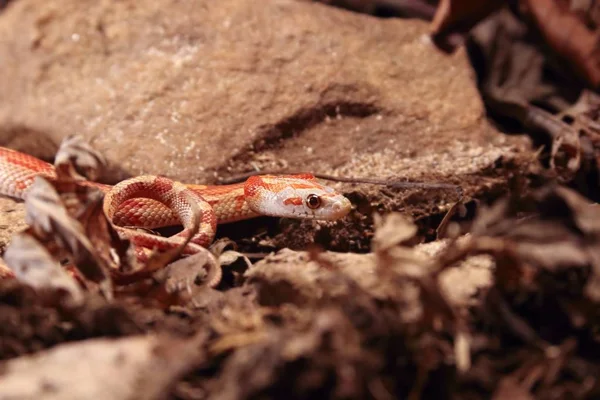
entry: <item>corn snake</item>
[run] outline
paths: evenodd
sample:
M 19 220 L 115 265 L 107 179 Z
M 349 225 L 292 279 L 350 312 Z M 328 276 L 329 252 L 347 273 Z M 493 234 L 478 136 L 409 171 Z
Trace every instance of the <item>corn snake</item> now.
M 160 176 L 144 175 L 125 180 L 113 186 L 82 180 L 81 185 L 96 187 L 104 193 L 103 209 L 106 216 L 121 236 L 127 238 L 140 249 L 167 250 L 179 245 L 193 225 L 192 211 L 195 207 L 201 210 L 200 229 L 185 247 L 184 254 L 196 254 L 211 244 L 215 236 L 217 225 L 262 216 L 287 217 L 308 219 L 333 220 L 341 218 L 350 212 L 351 205 L 349 200 L 329 187 L 322 185 L 310 174 L 294 175 L 262 175 L 252 176 L 242 183 L 218 186 L 185 184 Z M 26 200 L 27 193 L 36 176 L 41 176 L 51 181 L 57 177 L 54 166 L 29 155 L 5 148 L 0 147 L 0 194 Z M 136 228 L 152 229 L 183 224 L 183 231 L 172 237 L 157 236 Z

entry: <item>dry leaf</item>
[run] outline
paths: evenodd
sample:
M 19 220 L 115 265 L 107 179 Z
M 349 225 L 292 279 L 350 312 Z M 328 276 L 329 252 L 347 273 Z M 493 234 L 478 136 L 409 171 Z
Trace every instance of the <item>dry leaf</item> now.
M 600 83 L 600 72 L 598 54 L 598 30 L 576 13 L 569 9 L 569 1 L 543 0 L 522 0 L 523 4 L 534 21 L 547 42 L 558 55 L 568 62 L 566 66 L 573 68 L 576 73 L 587 81 L 592 87 L 597 88 Z
M 417 233 L 417 227 L 405 216 L 399 213 L 391 213 L 383 217 L 377 214 L 374 215 L 375 234 L 372 241 L 372 247 L 375 252 L 383 252 L 412 238 Z
M 184 291 L 193 296 L 196 287 L 200 286 L 201 288 L 210 287 L 214 287 L 220 280 L 222 275 L 221 268 L 215 257 L 208 252 L 201 252 L 176 261 L 168 265 L 157 274 L 164 275 L 164 278 L 158 278 L 165 281 L 165 288 L 168 293 L 174 293 Z
M 108 268 L 103 259 L 99 257 L 93 245 L 86 236 L 82 225 L 76 220 L 70 217 L 54 187 L 45 179 L 41 177 L 36 177 L 25 202 L 26 210 L 26 219 L 36 237 L 44 241 L 51 241 L 64 250 L 86 278 L 93 282 L 98 284 L 101 290 L 106 296 L 111 297 L 111 285 Z
M 69 136 L 62 141 L 59 149 L 56 155 L 54 163 L 59 181 L 71 179 L 96 181 L 101 176 L 107 165 L 106 159 L 79 136 Z
M 42 289 L 63 291 L 69 294 L 69 300 L 72 305 L 80 305 L 83 301 L 83 294 L 80 288 L 76 282 L 48 252 L 37 240 L 27 233 L 19 233 L 13 237 L 4 254 L 4 260 L 14 273 L 16 278 L 38 290 Z
M 471 0 L 440 0 L 435 16 L 431 24 L 433 38 L 439 46 L 450 51 L 460 44 L 462 44 L 462 38 L 458 39 L 455 34 L 466 35 L 470 29 L 493 12 L 502 7 L 505 3 L 500 0 L 487 1 Z
M 499 384 L 491 400 L 502 400 L 506 399 L 515 400 L 532 400 L 535 398 L 528 392 L 530 391 L 524 389 L 513 377 L 509 376 L 502 379 Z

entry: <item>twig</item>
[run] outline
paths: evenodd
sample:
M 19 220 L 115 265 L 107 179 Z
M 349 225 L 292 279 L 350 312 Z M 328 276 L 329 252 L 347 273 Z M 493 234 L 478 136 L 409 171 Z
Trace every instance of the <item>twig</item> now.
M 451 189 L 456 191 L 461 199 L 463 196 L 463 189 L 461 186 L 452 184 L 436 183 L 415 182 L 392 180 L 386 180 L 371 178 L 360 178 L 336 176 L 318 173 L 312 173 L 317 178 L 332 181 L 350 183 L 359 183 L 386 186 L 391 188 L 404 189 Z M 222 184 L 230 184 L 242 182 L 252 176 L 257 175 L 256 171 L 237 175 L 227 178 L 219 178 L 219 182 Z M 304 173 L 302 172 L 261 171 L 261 174 L 291 174 L 289 175 Z

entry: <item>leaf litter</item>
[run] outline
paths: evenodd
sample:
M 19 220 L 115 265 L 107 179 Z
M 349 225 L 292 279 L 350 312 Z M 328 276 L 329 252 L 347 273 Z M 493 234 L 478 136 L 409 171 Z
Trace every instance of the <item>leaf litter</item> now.
M 565 186 L 548 185 L 526 196 L 503 198 L 489 207 L 481 207 L 467 234 L 451 235 L 433 255 L 414 246 L 415 225 L 402 214 L 376 215 L 371 254 L 343 254 L 311 248 L 304 252 L 284 250 L 268 255 L 254 264 L 228 240 L 217 241 L 210 249 L 231 278 L 224 291 L 208 288 L 204 254 L 165 263 L 152 274 L 137 274 L 128 243 L 119 239 L 101 212 L 101 191 L 76 184 L 79 177 L 59 172 L 57 183 L 38 178 L 26 202 L 29 229 L 16 235 L 4 257 L 18 279 L 0 281 L 0 315 L 7 319 L 0 326 L 0 352 L 6 360 L 0 376 L 0 398 L 82 398 L 84 392 L 102 398 L 100 387 L 113 398 L 235 399 L 264 397 L 393 398 L 500 398 L 510 395 L 522 398 L 593 397 L 600 393 L 597 302 L 600 296 L 600 220 L 597 206 Z M 447 295 L 443 276 L 471 258 L 484 255 L 491 259 L 492 280 L 475 291 L 476 302 L 459 302 Z M 123 282 L 125 264 L 135 279 Z

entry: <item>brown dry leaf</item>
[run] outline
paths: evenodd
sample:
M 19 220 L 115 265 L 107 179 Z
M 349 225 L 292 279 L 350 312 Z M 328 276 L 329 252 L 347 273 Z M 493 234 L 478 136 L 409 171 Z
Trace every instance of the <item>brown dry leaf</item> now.
M 219 261 L 220 265 L 225 266 L 229 266 L 241 260 L 247 268 L 253 267 L 251 261 L 242 253 L 232 250 L 228 250 L 219 255 Z
M 211 257 L 209 252 L 201 252 L 172 262 L 156 274 L 155 278 L 161 281 L 164 281 L 165 289 L 169 294 L 184 292 L 193 297 L 196 291 L 204 289 L 208 286 L 212 286 L 213 282 L 220 280 L 221 274 L 221 268 L 215 257 Z
M 468 33 L 470 29 L 493 12 L 505 5 L 505 2 L 500 0 L 485 1 L 473 0 L 441 0 L 431 25 L 432 31 L 432 35 L 437 44 L 448 50 L 452 50 L 461 43 L 451 36 L 454 34 L 464 34 Z
M 509 376 L 502 379 L 499 384 L 491 400 L 502 400 L 506 399 L 515 400 L 532 400 L 535 398 L 524 388 L 513 378 L 513 377 Z
M 80 288 L 76 282 L 37 240 L 26 232 L 15 235 L 12 239 L 4 254 L 4 260 L 14 273 L 16 278 L 38 290 L 57 290 L 66 292 L 69 296 L 69 303 L 72 305 L 80 305 L 83 301 L 83 294 Z
M 361 352 L 361 335 L 345 315 L 331 306 L 314 312 L 311 319 L 306 315 L 297 323 L 287 327 L 264 326 L 254 331 L 241 332 L 236 335 L 227 335 L 215 343 L 221 351 L 228 349 L 234 352 L 223 362 L 222 371 L 214 382 L 208 382 L 207 386 L 212 398 L 224 400 L 257 397 L 264 397 L 269 393 L 294 393 L 297 397 L 308 398 L 315 397 L 315 393 L 324 393 L 324 397 L 345 398 L 367 398 L 367 382 L 375 377 L 378 359 L 369 352 Z
M 122 240 L 104 214 L 102 205 L 103 205 L 104 194 L 96 187 L 80 183 L 86 180 L 94 180 L 101 176 L 107 164 L 103 156 L 93 148 L 79 136 L 69 136 L 63 140 L 55 158 L 55 166 L 57 173 L 57 179 L 53 184 L 70 216 L 80 222 L 84 228 L 86 235 L 97 250 L 97 255 L 102 258 L 105 264 L 109 266 L 111 271 L 119 269 L 127 271 L 139 269 L 133 248 L 128 240 Z
M 110 222 L 106 217 L 103 210 L 103 204 L 104 196 L 97 190 L 91 192 L 88 198 L 84 199 L 85 203 L 81 205 L 81 210 L 76 217 L 82 224 L 86 235 L 96 250 L 98 255 L 109 268 L 110 273 L 118 270 L 125 271 L 133 271 L 140 268 L 139 263 L 136 257 L 135 250 L 130 241 L 126 239 L 121 239 L 118 233 Z
M 31 399 L 62 400 L 81 400 L 85 399 L 106 400 L 154 399 L 163 398 L 181 375 L 203 359 L 203 355 L 199 348 L 205 337 L 199 336 L 186 341 L 151 335 L 124 338 L 115 340 L 97 339 L 61 345 L 49 350 L 11 360 L 1 365 L 0 382 L 0 398 L 19 400 Z
M 236 264 L 239 260 L 243 265 L 245 270 L 252 267 L 252 263 L 246 255 L 237 251 L 237 244 L 233 241 L 227 238 L 221 238 L 213 243 L 210 247 L 210 252 L 215 255 L 218 259 L 221 266 L 230 266 Z
M 600 205 L 596 203 L 591 202 L 577 193 L 564 187 L 555 187 L 556 194 L 572 212 L 570 216 L 576 224 L 579 229 L 585 234 L 592 235 L 600 235 Z
M 417 228 L 406 216 L 399 213 L 391 213 L 383 217 L 378 214 L 374 214 L 375 233 L 372 242 L 372 247 L 375 252 L 382 252 L 409 240 L 417 233 Z
M 600 71 L 598 53 L 598 34 L 597 25 L 599 21 L 586 21 L 583 14 L 574 12 L 570 7 L 569 1 L 543 0 L 522 0 L 523 5 L 534 21 L 548 43 L 559 56 L 568 61 L 568 66 L 574 69 L 575 73 L 586 80 L 592 87 L 597 88 L 600 84 Z M 596 25 L 595 28 L 589 25 Z
M 80 136 L 68 136 L 62 141 L 59 149 L 56 155 L 54 164 L 57 174 L 59 180 L 69 180 L 67 179 L 96 181 L 102 174 L 106 168 L 107 164 L 106 160 L 99 152 L 94 149 Z
M 86 236 L 83 226 L 76 220 L 70 217 L 59 196 L 52 185 L 45 179 L 41 177 L 36 177 L 25 202 L 26 210 L 26 220 L 38 240 L 53 242 L 64 251 L 87 279 L 98 284 L 105 296 L 111 297 L 111 282 L 109 278 L 109 267 L 98 254 L 94 246 Z
M 433 264 L 431 260 L 422 254 L 415 252 L 414 249 L 403 245 L 406 242 L 413 238 L 417 231 L 416 226 L 402 214 L 398 213 L 391 213 L 382 217 L 376 214 L 374 215 L 375 233 L 372 242 L 372 248 L 377 260 L 376 263 L 379 275 L 392 279 L 404 278 L 408 277 L 416 279 L 420 279 L 429 273 Z M 391 275 L 389 271 L 393 271 Z
M 586 258 L 586 262 L 593 264 L 594 250 L 600 239 L 600 218 L 598 218 L 598 206 L 571 189 L 559 186 L 551 186 L 537 191 L 533 197 L 536 202 L 541 221 L 528 221 L 515 227 L 509 235 L 520 242 L 522 237 L 531 241 L 536 241 L 540 244 L 552 244 L 557 247 L 555 251 L 542 252 L 534 256 L 542 266 L 550 267 L 549 253 L 554 253 L 556 266 L 566 266 L 564 254 L 571 255 L 571 266 L 579 266 Z M 572 224 L 578 228 L 573 230 Z M 554 227 L 547 226 L 554 223 Z
M 237 244 L 233 241 L 227 238 L 223 238 L 214 242 L 210 247 L 210 252 L 216 256 L 221 267 L 227 267 L 230 269 L 236 266 L 240 266 L 235 268 L 237 270 L 241 273 L 243 273 L 252 267 L 252 263 L 246 255 L 237 251 Z

